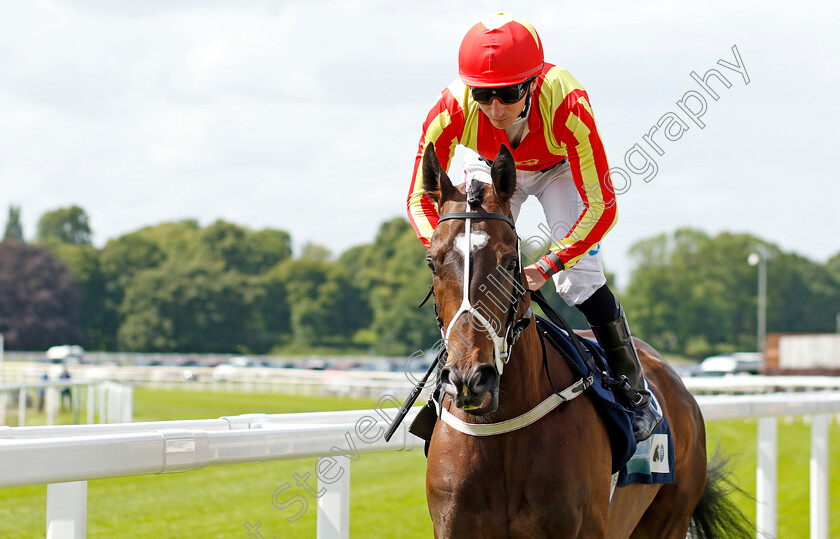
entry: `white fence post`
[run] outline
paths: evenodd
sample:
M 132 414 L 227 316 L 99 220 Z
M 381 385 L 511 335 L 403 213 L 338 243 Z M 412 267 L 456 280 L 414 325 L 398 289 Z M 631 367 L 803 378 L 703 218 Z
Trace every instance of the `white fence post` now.
M 120 414 L 120 406 L 119 391 L 111 382 L 106 382 L 105 385 L 107 408 L 106 414 L 107 418 L 106 423 L 114 423 L 119 422 Z
M 81 393 L 81 388 L 78 386 L 73 386 L 71 389 L 71 404 L 72 424 L 78 424 L 79 420 L 79 416 Z
M 95 418 L 95 404 L 96 386 L 93 384 L 89 384 L 87 387 L 87 400 L 86 404 L 87 416 L 87 424 L 94 424 Z
M 26 426 L 26 407 L 27 393 L 25 388 L 21 388 L 19 391 L 18 414 L 18 426 Z
M 777 480 L 778 476 L 777 453 L 777 419 L 774 415 L 770 417 L 760 417 L 758 421 L 758 445 L 756 491 L 756 515 L 758 535 L 775 538 L 777 534 Z
M 44 399 L 44 405 L 46 412 L 46 423 L 49 427 L 55 424 L 56 398 L 56 387 L 47 387 L 40 390 L 45 392 Z
M 317 539 L 349 539 L 350 474 L 350 458 L 339 456 L 326 458 L 338 462 L 341 467 L 339 471 L 333 470 L 329 472 L 329 476 L 336 479 L 331 482 L 324 481 L 319 472 L 319 491 L 322 487 L 327 491 L 318 498 L 317 527 Z M 321 470 L 321 463 L 330 461 L 320 458 L 316 469 Z
M 87 481 L 72 482 L 51 484 L 47 484 L 47 539 L 82 539 L 86 537 L 87 482 Z
M 122 390 L 123 394 L 123 407 L 122 409 L 123 413 L 122 417 L 121 422 L 128 423 L 133 421 L 133 385 L 125 385 Z
M 829 539 L 829 511 L 828 502 L 829 458 L 828 441 L 829 427 L 831 416 L 826 413 L 812 416 L 811 435 L 810 484 L 810 503 L 811 539 Z
M 107 387 L 108 381 L 98 385 L 96 389 L 97 396 L 97 400 L 99 419 L 99 424 L 108 423 L 107 416 Z

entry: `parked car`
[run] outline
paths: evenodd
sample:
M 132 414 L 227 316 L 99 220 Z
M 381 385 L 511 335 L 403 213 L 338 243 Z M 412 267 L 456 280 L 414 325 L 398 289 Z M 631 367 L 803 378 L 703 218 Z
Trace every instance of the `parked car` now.
M 67 363 L 82 362 L 84 354 L 84 348 L 78 345 L 60 345 L 50 347 L 46 352 L 46 358 L 54 363 Z
M 701 362 L 697 371 L 693 373 L 696 376 L 722 376 L 736 374 L 758 374 L 762 371 L 763 365 L 763 359 L 761 353 L 755 353 L 741 352 L 732 354 L 718 355 L 708 357 Z

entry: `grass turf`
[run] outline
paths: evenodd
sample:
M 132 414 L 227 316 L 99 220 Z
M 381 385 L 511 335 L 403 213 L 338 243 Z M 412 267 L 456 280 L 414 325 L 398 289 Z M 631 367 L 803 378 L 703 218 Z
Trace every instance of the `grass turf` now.
M 260 525 L 258 531 L 265 539 L 315 537 L 317 499 L 296 483 L 295 476 L 302 478 L 310 474 L 309 484 L 316 488 L 314 459 L 218 467 L 184 473 L 95 480 L 88 483 L 88 537 L 249 537 L 245 524 Z M 433 536 L 424 496 L 425 459 L 420 451 L 361 454 L 351 467 L 351 537 L 380 538 L 416 538 Z M 230 394 L 135 389 L 135 421 L 206 418 L 253 412 L 274 413 L 371 408 L 375 401 L 261 394 Z M 810 445 L 810 428 L 799 420 L 790 424 L 779 420 L 779 537 L 809 537 L 808 464 Z M 755 493 L 756 421 L 750 420 L 712 422 L 707 426 L 710 454 L 719 442 L 723 453 L 732 455 L 732 468 L 736 481 L 749 493 Z M 43 537 L 45 533 L 45 486 L 0 489 L 0 537 Z M 840 536 L 840 433 L 840 427 L 832 423 L 830 485 L 832 526 L 830 536 Z M 755 516 L 755 502 L 741 494 L 734 498 L 752 520 Z M 286 484 L 290 486 L 275 497 L 279 510 L 271 501 L 276 490 Z M 294 496 L 299 502 L 283 504 Z M 301 518 L 290 522 L 299 513 Z

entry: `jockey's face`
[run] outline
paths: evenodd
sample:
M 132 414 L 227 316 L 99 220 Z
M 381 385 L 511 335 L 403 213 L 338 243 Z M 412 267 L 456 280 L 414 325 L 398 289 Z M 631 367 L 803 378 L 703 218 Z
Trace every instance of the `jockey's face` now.
M 510 104 L 505 104 L 498 98 L 494 97 L 486 104 L 477 103 L 479 107 L 494 127 L 498 129 L 505 129 L 511 126 L 525 108 L 527 96 L 536 89 L 536 81 L 531 84 L 528 94 L 517 102 Z

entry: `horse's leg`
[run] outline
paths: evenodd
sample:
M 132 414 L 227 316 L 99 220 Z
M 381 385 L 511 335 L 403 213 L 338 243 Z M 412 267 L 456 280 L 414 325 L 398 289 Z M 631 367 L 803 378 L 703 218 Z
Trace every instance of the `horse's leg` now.
M 682 489 L 680 484 L 670 484 L 662 487 L 630 537 L 634 539 L 654 539 L 677 538 L 681 539 L 686 538 L 695 504 L 687 500 L 693 500 L 694 492 L 686 492 Z
M 675 477 L 679 478 L 677 482 L 663 486 L 642 517 L 633 537 L 648 538 L 684 538 L 687 533 L 693 513 L 705 488 L 706 472 L 706 456 L 705 447 L 698 440 L 693 448 L 682 447 L 679 455 L 675 455 L 676 461 Z M 675 444 L 679 443 L 675 435 Z
M 429 450 L 427 465 L 426 490 L 428 507 L 437 539 L 458 539 L 468 537 L 480 537 L 490 539 L 509 539 L 505 492 L 499 488 L 500 474 L 498 469 L 502 460 L 497 436 L 484 439 L 464 436 L 439 420 L 435 428 Z
M 510 534 L 511 539 L 597 538 L 602 539 L 605 535 L 609 497 L 610 463 L 609 438 L 605 427 L 599 420 L 597 411 L 589 399 L 579 398 L 565 404 L 553 412 L 541 429 L 531 428 L 516 441 L 511 441 L 505 448 L 505 455 L 519 455 L 506 461 L 505 479 L 508 494 L 508 513 L 511 517 Z

